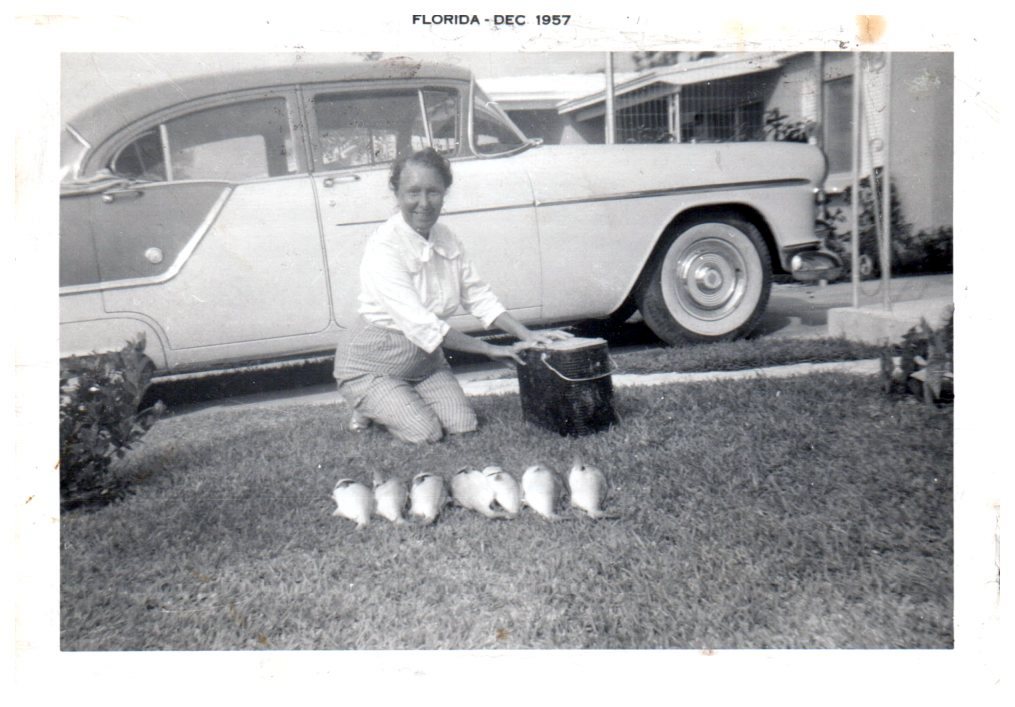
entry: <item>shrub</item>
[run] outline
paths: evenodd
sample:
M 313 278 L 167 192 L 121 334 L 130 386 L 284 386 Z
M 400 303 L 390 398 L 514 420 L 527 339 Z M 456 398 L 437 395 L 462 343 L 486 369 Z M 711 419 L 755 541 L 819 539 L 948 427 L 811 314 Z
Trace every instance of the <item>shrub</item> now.
M 891 194 L 891 274 L 952 273 L 952 227 L 945 226 L 914 232 L 912 224 L 905 220 L 894 183 Z M 869 176 L 859 180 L 859 217 L 860 247 L 862 276 L 875 276 L 879 274 L 881 249 L 876 224 L 881 204 L 880 197 L 876 207 Z M 850 230 L 839 230 L 849 224 L 849 211 L 852 200 L 852 189 L 848 186 L 839 198 L 844 205 L 830 208 L 825 219 L 819 219 L 818 227 L 829 249 L 839 254 L 844 263 L 844 275 L 848 277 L 851 269 L 851 248 L 852 234 Z M 875 168 L 875 175 L 880 184 L 882 168 Z
M 953 269 L 953 231 L 950 225 L 927 230 L 921 230 L 914 234 L 906 234 L 896 242 L 893 235 L 893 249 L 896 259 L 893 263 L 893 270 L 902 273 L 950 273 Z
M 150 382 L 154 367 L 151 360 L 144 354 L 145 340 L 142 335 L 138 340 L 129 342 L 119 351 L 68 358 L 61 361 L 60 384 L 60 476 L 61 503 L 64 509 L 86 503 L 108 501 L 122 496 L 122 485 L 116 479 L 112 468 L 114 460 L 122 457 L 156 423 L 165 408 L 160 401 L 148 409 L 139 411 L 139 405 Z
M 935 404 L 950 402 L 954 397 L 953 366 L 954 317 L 953 313 L 941 328 L 934 330 L 925 320 L 921 320 L 920 326 L 911 328 L 904 336 L 901 345 L 896 349 L 883 350 L 881 354 L 882 389 L 889 394 L 912 394 L 921 397 L 925 402 Z
M 808 143 L 815 130 L 816 126 L 813 121 L 805 120 L 791 121 L 788 115 L 782 114 L 778 108 L 773 108 L 764 112 L 764 125 L 762 130 L 766 140 L 791 142 Z

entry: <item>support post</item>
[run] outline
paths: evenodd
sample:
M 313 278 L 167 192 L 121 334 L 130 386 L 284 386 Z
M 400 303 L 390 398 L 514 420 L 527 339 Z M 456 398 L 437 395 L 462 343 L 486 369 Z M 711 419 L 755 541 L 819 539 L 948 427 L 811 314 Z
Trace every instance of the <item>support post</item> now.
M 613 56 L 612 52 L 606 52 L 606 93 L 605 116 L 605 143 L 609 145 L 615 143 L 615 116 L 614 71 Z
M 854 308 L 859 308 L 859 287 L 860 283 L 859 262 L 859 221 L 860 195 L 859 191 L 860 151 L 859 147 L 861 130 L 860 125 L 861 114 L 860 105 L 861 79 L 861 60 L 859 52 L 854 52 L 853 59 L 851 148 L 852 170 L 851 207 L 852 216 L 851 220 L 852 304 Z
M 882 189 L 883 206 L 882 210 L 883 228 L 882 250 L 880 259 L 882 282 L 882 299 L 883 307 L 886 311 L 891 310 L 890 286 L 891 278 L 891 246 L 892 228 L 890 154 L 892 57 L 890 52 L 886 52 L 884 68 L 885 74 L 885 104 L 883 114 L 883 156 Z

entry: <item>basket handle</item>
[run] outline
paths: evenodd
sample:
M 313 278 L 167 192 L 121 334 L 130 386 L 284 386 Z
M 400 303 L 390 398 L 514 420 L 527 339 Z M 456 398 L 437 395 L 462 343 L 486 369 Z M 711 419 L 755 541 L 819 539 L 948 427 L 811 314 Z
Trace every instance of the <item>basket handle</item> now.
M 580 378 L 572 378 L 565 375 L 558 370 L 547 360 L 548 354 L 544 352 L 540 354 L 540 361 L 555 374 L 562 379 L 569 382 L 584 382 L 601 379 L 610 376 L 619 369 L 611 357 L 607 356 L 610 364 L 610 370 L 592 376 Z

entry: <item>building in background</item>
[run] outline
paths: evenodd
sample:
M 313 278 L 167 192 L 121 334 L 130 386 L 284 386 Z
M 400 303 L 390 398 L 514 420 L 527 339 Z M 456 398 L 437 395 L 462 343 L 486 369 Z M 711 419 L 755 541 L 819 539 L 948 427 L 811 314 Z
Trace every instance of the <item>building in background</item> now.
M 828 189 L 834 193 L 851 182 L 853 54 L 845 52 L 754 52 L 679 56 L 677 63 L 615 74 L 616 142 L 716 142 L 776 139 L 807 140 L 823 147 L 829 162 Z M 904 216 L 916 229 L 952 226 L 953 142 L 953 55 L 949 53 L 893 53 L 889 78 L 883 53 L 862 54 L 863 128 L 860 174 L 882 165 L 886 114 L 891 115 L 890 170 Z M 488 78 L 479 81 L 489 96 L 499 103 L 526 134 L 552 144 L 605 143 L 605 77 L 603 73 Z

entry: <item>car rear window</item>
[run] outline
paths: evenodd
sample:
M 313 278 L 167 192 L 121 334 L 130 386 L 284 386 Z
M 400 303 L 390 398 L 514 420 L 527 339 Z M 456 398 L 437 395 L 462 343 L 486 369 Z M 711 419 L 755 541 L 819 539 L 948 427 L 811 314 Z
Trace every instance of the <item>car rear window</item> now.
M 246 181 L 293 174 L 298 170 L 285 97 L 273 97 L 218 106 L 197 111 L 167 121 L 147 131 L 119 150 L 111 162 L 110 169 L 116 174 L 133 179 L 147 181 L 220 180 L 229 181 Z

